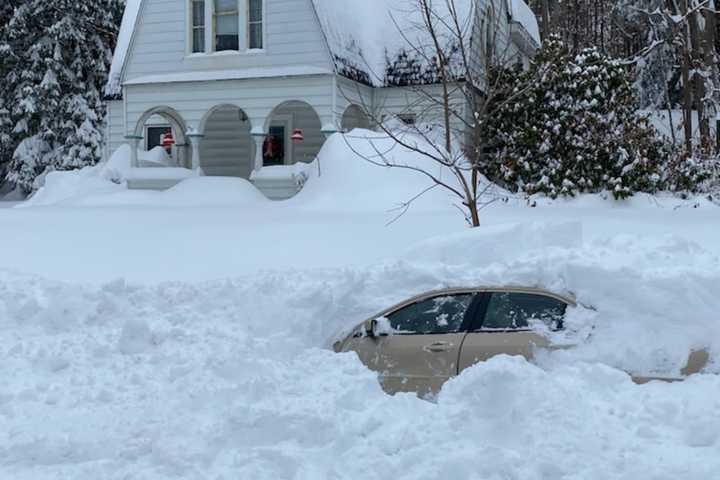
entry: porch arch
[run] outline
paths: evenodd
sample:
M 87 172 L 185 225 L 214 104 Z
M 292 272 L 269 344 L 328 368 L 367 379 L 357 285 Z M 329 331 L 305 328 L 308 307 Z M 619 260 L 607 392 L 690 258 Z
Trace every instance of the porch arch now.
M 148 120 L 155 116 L 163 118 L 170 126 L 175 143 L 171 152 L 171 156 L 179 166 L 189 168 L 192 163 L 192 150 L 188 141 L 187 134 L 187 124 L 179 113 L 174 109 L 168 106 L 157 106 L 146 111 L 141 115 L 136 124 L 133 135 L 137 138 L 145 138 L 145 127 Z
M 199 133 L 202 137 L 199 148 L 200 155 L 199 162 L 203 172 L 209 176 L 229 176 L 249 179 L 254 168 L 254 151 L 255 147 L 251 135 L 252 126 L 251 121 L 245 110 L 233 104 L 226 103 L 213 106 L 203 117 L 199 125 Z
M 356 128 L 366 129 L 370 129 L 371 124 L 367 114 L 361 107 L 355 104 L 350 104 L 344 111 L 341 121 L 341 128 L 343 132 L 348 132 Z
M 311 104 L 303 100 L 292 99 L 282 102 L 273 109 L 266 119 L 263 132 L 267 135 L 263 152 L 263 166 L 273 165 L 294 164 L 300 162 L 310 163 L 315 159 L 325 141 L 321 118 Z M 300 130 L 303 137 L 302 141 L 294 143 L 291 138 L 295 130 Z

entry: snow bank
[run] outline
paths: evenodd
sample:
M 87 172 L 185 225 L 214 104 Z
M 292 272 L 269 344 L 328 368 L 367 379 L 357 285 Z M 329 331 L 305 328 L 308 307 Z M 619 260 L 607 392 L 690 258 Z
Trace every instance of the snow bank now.
M 707 371 L 720 373 L 717 289 L 720 279 L 718 260 L 693 244 L 670 237 L 659 240 L 620 236 L 577 247 L 577 230 L 571 225 L 515 227 L 427 243 L 428 261 L 395 261 L 355 268 L 287 270 L 206 283 L 175 282 L 143 287 L 120 280 L 96 286 L 70 284 L 0 271 L 0 359 L 5 371 L 0 389 L 0 477 L 18 479 L 100 478 L 112 480 L 132 477 L 160 479 L 223 478 L 331 478 L 434 479 L 449 473 L 454 478 L 582 479 L 633 478 L 712 478 L 720 467 L 719 375 L 701 374 L 681 384 L 634 385 L 617 367 L 649 367 L 654 371 L 676 371 L 683 348 L 705 346 L 715 361 Z M 325 349 L 335 329 L 355 324 L 381 308 L 419 291 L 457 284 L 479 283 L 532 284 L 574 292 L 580 301 L 596 307 L 570 316 L 568 337 L 579 345 L 532 365 L 515 358 L 501 358 L 476 366 L 448 384 L 433 404 L 408 395 L 383 395 L 376 379 L 352 354 L 336 355 Z M 436 250 L 485 248 L 496 244 L 497 259 L 472 257 L 446 265 Z M 556 240 L 527 251 L 512 241 L 501 250 L 510 233 L 530 238 L 542 232 Z M 493 460 L 478 463 L 478 451 Z
M 401 213 L 405 204 L 414 199 L 411 206 L 412 211 L 456 211 L 453 206 L 458 200 L 442 188 L 428 189 L 433 186 L 432 180 L 420 172 L 407 169 L 377 166 L 385 161 L 395 165 L 417 167 L 431 173 L 451 185 L 457 186 L 457 181 L 449 170 L 399 145 L 384 134 L 366 130 L 357 129 L 347 134 L 336 134 L 328 139 L 318 155 L 318 159 L 308 171 L 310 177 L 303 190 L 288 203 L 306 209 L 349 211 L 364 211 Z M 423 140 L 407 138 L 418 143 Z

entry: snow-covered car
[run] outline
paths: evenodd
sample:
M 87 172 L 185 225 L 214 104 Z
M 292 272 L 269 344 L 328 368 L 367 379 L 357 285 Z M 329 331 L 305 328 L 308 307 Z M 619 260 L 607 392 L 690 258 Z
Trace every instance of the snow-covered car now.
M 575 299 L 537 288 L 499 288 L 458 288 L 424 293 L 391 307 L 356 326 L 348 336 L 334 345 L 335 352 L 356 352 L 363 363 L 372 370 L 378 372 L 383 389 L 388 393 L 415 392 L 422 396 L 439 392 L 445 382 L 475 364 L 501 354 L 524 357 L 530 360 L 538 349 L 565 349 L 571 346 L 553 344 L 546 334 L 562 330 L 567 309 L 578 308 Z M 707 362 L 707 352 L 692 352 L 683 375 L 699 372 Z M 678 380 L 674 378 L 646 377 L 632 377 L 638 384 L 652 380 Z

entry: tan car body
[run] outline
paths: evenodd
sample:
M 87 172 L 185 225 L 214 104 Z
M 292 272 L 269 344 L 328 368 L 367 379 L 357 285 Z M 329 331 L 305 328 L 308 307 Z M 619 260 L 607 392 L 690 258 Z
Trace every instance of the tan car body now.
M 562 302 L 570 308 L 578 306 L 574 299 L 536 288 L 502 287 L 479 287 L 475 288 L 454 288 L 429 292 L 416 296 L 385 310 L 356 326 L 348 336 L 334 345 L 335 352 L 356 352 L 362 362 L 372 370 L 378 372 L 381 385 L 387 393 L 413 392 L 426 396 L 438 393 L 446 381 L 458 375 L 467 368 L 498 355 L 522 356 L 531 361 L 537 348 L 550 349 L 563 349 L 569 346 L 554 346 L 544 337 L 528 329 L 497 331 L 487 331 L 434 334 L 404 334 L 372 335 L 376 320 L 418 302 L 443 296 L 491 293 L 519 293 L 544 296 Z M 706 351 L 691 352 L 687 365 L 681 373 L 685 376 L 700 372 L 706 366 L 709 357 Z M 645 383 L 653 380 L 676 381 L 681 378 L 633 377 L 635 383 Z

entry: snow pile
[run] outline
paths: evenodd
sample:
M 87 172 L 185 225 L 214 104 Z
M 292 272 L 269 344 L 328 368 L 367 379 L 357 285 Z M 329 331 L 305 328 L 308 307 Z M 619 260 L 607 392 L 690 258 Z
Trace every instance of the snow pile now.
M 457 181 L 450 170 L 399 145 L 385 134 L 357 128 L 348 134 L 336 134 L 328 139 L 318 155 L 318 159 L 309 170 L 310 178 L 302 191 L 288 203 L 303 209 L 394 212 L 401 213 L 408 202 L 412 201 L 410 209 L 426 211 L 450 211 L 458 200 L 445 189 L 440 187 L 429 190 L 434 184 L 430 178 L 419 171 L 403 168 L 383 166 L 387 163 L 421 169 L 457 188 Z M 419 138 L 413 139 L 408 133 L 406 141 L 420 143 L 424 141 Z
M 5 371 L 0 388 L 0 477 L 17 479 L 100 478 L 192 479 L 197 478 L 331 478 L 432 479 L 449 473 L 452 478 L 590 479 L 625 478 L 712 478 L 720 466 L 719 375 L 699 375 L 681 384 L 633 385 L 627 374 L 597 362 L 672 372 L 682 362 L 680 351 L 691 346 L 708 348 L 714 362 L 707 371 L 720 373 L 717 287 L 720 277 L 718 258 L 687 242 L 671 237 L 658 240 L 620 236 L 582 246 L 574 245 L 578 234 L 571 225 L 511 227 L 427 244 L 428 259 L 402 260 L 351 268 L 285 270 L 205 283 L 174 282 L 145 287 L 119 280 L 96 286 L 70 284 L 0 271 L 0 359 Z M 442 286 L 486 283 L 533 284 L 575 293 L 580 301 L 598 311 L 581 309 L 568 320 L 569 339 L 579 343 L 576 348 L 541 359 L 539 367 L 514 358 L 498 358 L 469 370 L 448 384 L 433 404 L 409 395 L 383 395 L 374 375 L 361 365 L 354 354 L 337 355 L 326 349 L 334 333 L 413 293 Z M 481 250 L 494 247 L 499 259 L 473 257 L 445 264 L 439 250 Z M 523 238 L 543 234 L 551 239 L 526 248 L 516 241 L 499 248 L 511 232 Z M 479 451 L 493 461 L 477 462 Z

